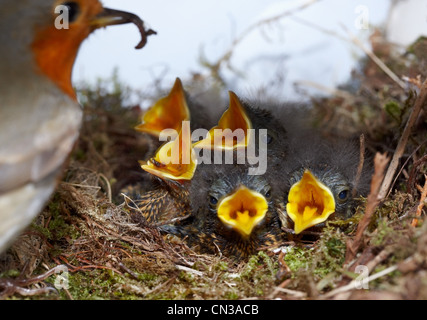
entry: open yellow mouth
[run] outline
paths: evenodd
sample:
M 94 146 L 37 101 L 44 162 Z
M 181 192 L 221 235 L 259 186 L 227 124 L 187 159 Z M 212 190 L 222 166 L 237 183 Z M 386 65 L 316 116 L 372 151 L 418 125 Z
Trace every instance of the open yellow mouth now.
M 335 212 L 335 202 L 334 197 L 330 189 L 319 181 L 309 170 L 305 170 L 302 179 L 291 187 L 288 198 L 288 202 L 286 207 L 287 213 L 294 223 L 294 231 L 297 234 L 310 227 L 323 222 L 327 220 L 330 215 Z
M 252 129 L 252 124 L 236 94 L 230 91 L 229 94 L 230 101 L 229 108 L 224 113 L 220 119 L 217 126 L 213 127 L 209 132 L 206 138 L 195 143 L 193 146 L 200 149 L 210 149 L 231 150 L 242 147 L 247 147 L 250 140 L 251 131 L 248 129 Z
M 190 126 L 188 124 L 183 126 L 178 136 L 172 141 L 166 143 L 160 147 L 153 158 L 146 162 L 141 162 L 141 168 L 146 171 L 163 179 L 176 180 L 191 180 L 195 172 L 197 165 L 197 160 L 195 152 L 192 148 Z
M 169 95 L 159 100 L 148 110 L 145 113 L 142 120 L 142 124 L 135 127 L 136 130 L 150 134 L 158 137 L 163 130 L 171 129 L 180 132 L 182 125 L 182 121 L 190 121 L 190 112 L 187 105 L 185 95 L 182 84 L 179 78 L 177 78 Z
M 264 196 L 241 185 L 232 195 L 226 197 L 220 201 L 217 207 L 217 214 L 219 219 L 227 226 L 232 228 L 238 232 L 244 237 L 246 237 L 250 235 L 254 227 L 260 223 L 264 218 L 268 210 L 268 203 Z

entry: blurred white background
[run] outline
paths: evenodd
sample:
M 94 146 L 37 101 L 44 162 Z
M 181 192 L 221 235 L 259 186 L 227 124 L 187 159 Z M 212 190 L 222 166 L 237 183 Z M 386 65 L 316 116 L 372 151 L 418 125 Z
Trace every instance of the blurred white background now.
M 147 46 L 140 51 L 133 48 L 140 40 L 137 28 L 133 25 L 117 26 L 98 31 L 85 42 L 81 50 L 74 70 L 73 79 L 75 83 L 82 81 L 93 83 L 99 78 L 109 78 L 116 67 L 120 79 L 133 88 L 147 90 L 155 80 L 162 80 L 162 85 L 170 86 L 177 76 L 184 81 L 194 73 L 207 74 L 208 70 L 199 63 L 201 55 L 212 64 L 218 61 L 232 46 L 235 39 L 243 39 L 234 46 L 230 62 L 235 71 L 230 71 L 224 66 L 221 71 L 229 89 L 243 96 L 252 94 L 261 88 L 268 88 L 278 97 L 286 99 L 300 99 L 293 83 L 304 82 L 303 89 L 309 89 L 309 93 L 316 93 L 316 89 L 306 83 L 315 83 L 331 89 L 347 80 L 359 57 L 363 56 L 363 51 L 348 40 L 352 34 L 369 45 L 368 39 L 376 27 L 385 28 L 388 39 L 402 46 L 408 45 L 423 33 L 427 33 L 427 1 L 423 0 L 262 0 L 155 0 L 103 0 L 104 6 L 129 11 L 139 15 L 147 25 L 157 31 L 157 35 L 149 37 Z M 283 18 L 249 29 L 254 25 L 277 15 Z

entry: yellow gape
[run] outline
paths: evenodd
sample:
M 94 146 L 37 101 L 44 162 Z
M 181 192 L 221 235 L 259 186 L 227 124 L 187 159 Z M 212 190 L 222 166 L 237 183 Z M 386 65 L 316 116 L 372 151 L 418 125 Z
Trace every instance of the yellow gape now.
M 294 231 L 297 234 L 310 227 L 323 222 L 327 220 L 330 215 L 335 212 L 335 202 L 334 197 L 330 189 L 320 182 L 309 170 L 305 170 L 302 179 L 291 187 L 288 198 L 288 202 L 286 207 L 287 213 L 294 223 Z
M 177 78 L 173 87 L 169 95 L 159 100 L 149 109 L 145 113 L 142 120 L 142 123 L 134 128 L 138 131 L 148 133 L 154 136 L 159 136 L 162 131 L 170 129 L 179 133 L 181 131 L 182 121 L 190 121 L 190 112 L 188 108 L 182 84 L 179 78 Z
M 191 180 L 195 172 L 197 165 L 197 159 L 191 143 L 191 136 L 190 127 L 189 124 L 183 126 L 178 136 L 172 141 L 166 143 L 158 149 L 154 157 L 145 163 L 140 161 L 142 169 L 163 179 L 176 180 Z
M 236 94 L 230 91 L 229 93 L 230 103 L 229 108 L 224 113 L 220 119 L 217 126 L 213 127 L 209 132 L 206 138 L 195 143 L 193 148 L 206 149 L 231 150 L 242 147 L 242 148 L 247 147 L 250 140 L 250 137 L 252 126 L 251 122 L 246 113 Z
M 244 237 L 248 237 L 251 233 L 254 227 L 260 223 L 264 218 L 268 210 L 268 203 L 264 196 L 241 185 L 235 192 L 221 200 L 217 207 L 217 213 L 218 217 L 225 225 L 230 227 L 237 231 Z

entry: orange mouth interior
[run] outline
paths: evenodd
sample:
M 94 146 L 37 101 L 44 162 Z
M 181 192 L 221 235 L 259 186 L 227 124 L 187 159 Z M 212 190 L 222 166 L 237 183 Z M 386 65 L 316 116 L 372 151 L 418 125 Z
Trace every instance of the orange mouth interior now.
M 294 223 L 294 231 L 297 234 L 310 227 L 323 222 L 327 220 L 330 215 L 335 212 L 335 201 L 332 193 L 329 188 L 320 182 L 309 170 L 305 170 L 302 179 L 291 187 L 288 198 L 287 209 L 287 213 Z
M 254 227 L 260 223 L 264 218 L 268 210 L 268 203 L 264 196 L 243 186 L 242 186 L 234 192 L 234 193 L 220 201 L 217 207 L 217 214 L 222 223 L 232 228 L 238 232 L 244 237 L 246 237 L 250 235 Z
M 236 94 L 230 91 L 229 94 L 230 101 L 229 108 L 224 113 L 220 119 L 217 126 L 213 127 L 209 132 L 206 138 L 195 143 L 193 147 L 201 149 L 211 149 L 232 150 L 241 147 L 247 147 L 250 140 L 250 135 L 251 133 L 249 129 L 252 129 L 252 125 L 250 120 L 247 115 L 245 110 Z

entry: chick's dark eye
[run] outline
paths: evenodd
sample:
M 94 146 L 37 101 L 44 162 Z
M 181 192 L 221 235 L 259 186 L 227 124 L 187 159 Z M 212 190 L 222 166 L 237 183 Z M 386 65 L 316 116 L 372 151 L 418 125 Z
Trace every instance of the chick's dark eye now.
M 262 134 L 262 139 L 264 143 L 269 144 L 271 144 L 272 140 L 273 142 L 273 137 L 271 135 L 267 134 L 263 135 Z
M 215 205 L 218 203 L 218 199 L 212 196 L 210 198 L 210 204 Z
M 78 17 L 80 13 L 80 7 L 78 3 L 70 1 L 71 2 L 66 2 L 62 4 L 62 5 L 66 7 L 68 11 L 68 21 L 71 23 L 77 20 Z
M 342 200 L 346 200 L 348 197 L 348 190 L 344 190 L 340 192 L 338 196 L 339 199 Z
M 267 134 L 266 139 L 266 143 L 269 144 L 273 141 L 273 137 L 271 135 Z
M 266 194 L 265 193 L 265 197 L 268 199 L 271 198 L 271 190 L 268 190 Z

